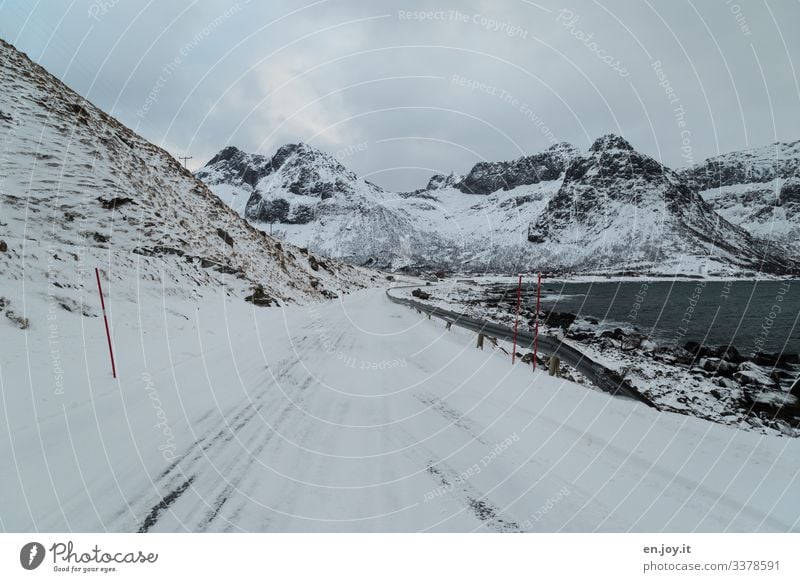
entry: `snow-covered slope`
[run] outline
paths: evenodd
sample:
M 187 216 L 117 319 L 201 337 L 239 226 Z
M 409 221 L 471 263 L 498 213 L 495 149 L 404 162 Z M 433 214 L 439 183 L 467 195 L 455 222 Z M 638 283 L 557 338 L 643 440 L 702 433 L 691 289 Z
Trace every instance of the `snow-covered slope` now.
M 681 172 L 693 188 L 699 192 L 715 210 L 729 221 L 744 228 L 754 235 L 789 248 L 795 257 L 800 253 L 800 140 L 789 143 L 776 143 L 764 147 L 724 154 L 710 158 L 703 163 Z
M 47 336 L 33 336 L 29 345 L 3 342 L 4 415 L 0 415 L 0 501 L 1 529 L 13 531 L 277 531 L 522 531 L 543 532 L 566 531 L 797 531 L 800 517 L 796 478 L 800 457 L 800 440 L 745 432 L 686 416 L 664 413 L 531 370 L 496 349 L 476 350 L 474 336 L 389 302 L 381 290 L 366 290 L 320 306 L 257 310 L 229 299 L 223 312 L 213 298 L 201 298 L 188 321 L 170 312 L 145 311 L 142 321 L 134 304 L 124 303 L 117 314 L 116 338 L 120 354 L 120 379 L 113 382 L 107 368 L 102 324 L 80 327 L 81 318 L 62 318 L 63 329 L 85 339 L 61 347 L 66 394 L 55 397 L 50 365 L 27 365 L 26 354 L 49 354 Z M 149 330 L 167 327 L 170 334 L 150 334 L 142 346 L 139 327 Z M 170 309 L 183 309 L 187 303 L 168 299 Z M 13 331 L 0 326 L 0 342 Z
M 114 298 L 135 301 L 144 293 L 191 298 L 206 293 L 247 297 L 258 287 L 255 299 L 261 304 L 319 300 L 365 286 L 371 276 L 362 270 L 332 261 L 318 263 L 315 258 L 265 236 L 237 215 L 163 150 L 155 147 L 89 103 L 8 44 L 0 41 L 0 134 L 2 138 L 2 162 L 0 166 L 0 270 L 3 280 L 2 298 L 6 311 L 31 320 L 30 325 L 45 324 L 45 313 L 36 309 L 46 303 L 58 309 L 96 314 L 94 267 L 99 267 Z
M 224 149 L 197 173 L 225 201 L 260 228 L 270 222 L 286 239 L 316 252 L 355 263 L 391 268 L 430 268 L 460 271 L 522 271 L 534 269 L 586 272 L 643 272 L 734 275 L 750 272 L 785 273 L 789 267 L 782 249 L 767 247 L 721 218 L 674 172 L 637 152 L 618 136 L 606 136 L 598 140 L 585 156 L 568 144 L 556 144 L 544 152 L 508 162 L 480 162 L 466 176 L 434 175 L 424 189 L 403 193 L 390 193 L 356 176 L 335 159 L 305 144 L 283 146 L 272 158 L 244 153 L 232 147 Z
M 545 210 L 531 226 L 530 238 L 543 253 L 547 264 L 557 269 L 569 269 L 577 272 L 620 270 L 706 274 L 710 272 L 729 274 L 744 270 L 782 274 L 790 269 L 786 258 L 721 217 L 673 171 L 653 159 L 634 150 L 629 143 L 619 136 L 607 135 L 595 141 L 588 153 L 572 163 L 557 194 L 550 200 Z

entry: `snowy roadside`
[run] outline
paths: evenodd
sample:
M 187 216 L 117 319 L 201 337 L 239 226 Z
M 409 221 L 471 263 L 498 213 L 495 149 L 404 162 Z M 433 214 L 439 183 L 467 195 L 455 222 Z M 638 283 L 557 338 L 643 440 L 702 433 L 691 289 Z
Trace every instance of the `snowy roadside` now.
M 560 296 L 545 293 L 542 297 L 540 324 L 540 333 L 556 337 L 612 370 L 617 371 L 643 394 L 656 403 L 661 410 L 693 415 L 710 421 L 768 434 L 800 437 L 800 425 L 798 421 L 797 398 L 788 392 L 798 367 L 790 364 L 755 362 L 747 359 L 733 349 L 714 349 L 697 345 L 693 352 L 677 347 L 664 347 L 630 329 L 620 329 L 617 322 L 601 322 L 593 318 L 577 319 L 569 314 L 552 312 L 550 306 Z M 489 277 L 485 279 L 456 279 L 420 287 L 421 297 L 415 288 L 398 289 L 392 293 L 398 296 L 423 301 L 449 310 L 514 327 L 516 305 L 511 294 L 498 301 L 487 298 L 487 288 L 500 283 L 508 285 L 508 278 Z M 535 313 L 523 307 L 519 322 L 520 329 L 533 331 Z M 588 383 L 587 379 L 567 367 L 569 377 L 579 383 Z

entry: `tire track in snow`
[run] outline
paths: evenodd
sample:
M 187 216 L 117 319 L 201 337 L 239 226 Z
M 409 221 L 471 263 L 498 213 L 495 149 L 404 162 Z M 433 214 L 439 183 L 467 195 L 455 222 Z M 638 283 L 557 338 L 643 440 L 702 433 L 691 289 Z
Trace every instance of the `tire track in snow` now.
M 143 492 L 127 503 L 125 508 L 117 512 L 109 519 L 111 525 L 130 520 L 131 513 L 135 517 L 143 512 L 145 501 L 152 496 L 152 487 L 169 491 L 152 507 L 156 507 L 176 491 L 184 494 L 183 484 L 187 482 L 193 483 L 202 468 L 202 460 L 209 460 L 213 462 L 212 458 L 219 458 L 237 436 L 267 404 L 275 404 L 286 400 L 286 394 L 280 390 L 275 390 L 269 387 L 254 397 L 246 397 L 231 409 L 231 413 L 223 413 L 222 417 L 206 432 L 191 445 L 153 480 L 149 482 Z M 292 357 L 281 361 L 281 369 L 274 378 L 284 377 L 292 368 L 295 362 Z M 209 417 L 215 410 L 215 408 L 199 417 L 204 420 Z M 173 498 L 169 505 L 173 505 L 178 498 Z M 117 526 L 109 529 L 129 529 Z M 289 408 L 294 406 L 290 397 Z
M 193 531 L 207 531 L 223 512 L 223 508 L 228 504 L 232 496 L 239 494 L 246 498 L 231 513 L 232 519 L 240 514 L 242 510 L 253 505 L 252 498 L 240 490 L 240 485 L 251 475 L 253 468 L 253 459 L 258 459 L 266 448 L 288 423 L 290 419 L 299 414 L 304 414 L 305 393 L 315 379 L 311 374 L 299 381 L 290 373 L 296 369 L 297 359 L 291 356 L 279 362 L 280 368 L 271 374 L 271 380 L 279 386 L 285 385 L 292 387 L 291 391 L 281 388 L 276 390 L 270 404 L 288 402 L 281 410 L 273 421 L 268 421 L 263 430 L 257 430 L 243 445 L 248 454 L 243 457 L 233 455 L 234 461 L 220 471 L 214 461 L 218 458 L 225 460 L 221 447 L 236 437 L 248 425 L 254 416 L 259 415 L 265 404 L 259 404 L 254 411 L 240 422 L 215 452 L 200 456 L 207 458 L 212 466 L 212 471 L 226 483 L 222 488 L 212 486 L 214 502 L 209 504 L 202 495 L 194 510 L 188 512 L 190 516 L 197 514 L 202 516 Z M 315 343 L 315 339 L 309 335 L 305 335 L 295 342 L 294 352 L 296 357 L 298 346 L 307 349 L 306 344 Z M 237 525 L 227 519 L 228 524 L 224 529 L 231 529 Z M 206 451 L 214 445 L 213 441 L 202 448 Z M 307 427 L 304 434 L 308 433 L 310 429 L 309 423 L 305 422 Z M 342 329 L 339 338 L 345 333 Z
M 474 440 L 485 445 L 490 445 L 482 435 L 487 431 L 470 418 L 453 408 L 448 404 L 436 396 L 420 392 L 413 394 L 415 398 L 429 409 L 435 412 L 448 421 L 454 426 L 460 429 L 470 436 Z
M 190 487 L 196 477 L 192 476 L 180 486 L 161 499 L 161 501 L 151 508 L 150 512 L 147 516 L 138 530 L 138 533 L 147 533 L 157 522 L 161 514 L 178 500 L 183 493 Z
M 486 435 L 487 429 L 478 423 L 437 397 L 426 393 L 416 393 L 415 398 L 448 421 L 454 426 L 462 430 L 475 441 L 487 446 L 493 446 L 481 435 Z M 612 512 L 589 492 L 562 478 L 551 471 L 533 482 L 534 486 L 546 481 L 555 482 L 550 488 L 555 491 L 565 487 L 572 491 L 575 499 L 583 503 L 581 509 L 584 516 L 590 513 L 593 520 L 607 520 Z M 508 472 L 498 485 L 502 485 L 507 479 L 520 479 L 524 474 L 519 471 L 529 464 L 540 465 L 531 455 L 526 456 L 510 449 L 504 452 L 519 461 L 516 468 Z M 485 508 L 478 504 L 472 510 L 482 512 L 486 515 L 493 515 L 491 506 Z M 525 498 L 513 499 L 509 506 L 515 505 L 519 501 Z M 442 482 L 442 486 L 449 487 L 449 483 Z
M 389 436 L 399 442 L 404 454 L 418 467 L 424 467 L 425 472 L 431 477 L 438 487 L 445 487 L 450 497 L 461 507 L 459 511 L 466 511 L 485 527 L 493 532 L 519 532 L 523 531 L 518 522 L 504 515 L 504 512 L 483 493 L 474 486 L 461 478 L 459 472 L 416 439 L 405 429 L 398 424 L 391 426 Z M 455 515 L 454 514 L 434 525 L 438 525 L 446 521 Z
M 222 510 L 233 494 L 240 492 L 239 486 L 249 473 L 253 465 L 253 460 L 259 458 L 265 449 L 289 422 L 298 415 L 304 415 L 300 407 L 304 402 L 303 394 L 313 382 L 313 378 L 309 377 L 295 390 L 300 396 L 288 404 L 283 408 L 274 422 L 269 422 L 270 426 L 256 432 L 253 438 L 249 440 L 245 448 L 251 454 L 236 462 L 224 474 L 233 474 L 224 487 L 217 495 L 210 511 L 208 511 L 198 527 L 197 531 L 206 531 L 218 517 Z

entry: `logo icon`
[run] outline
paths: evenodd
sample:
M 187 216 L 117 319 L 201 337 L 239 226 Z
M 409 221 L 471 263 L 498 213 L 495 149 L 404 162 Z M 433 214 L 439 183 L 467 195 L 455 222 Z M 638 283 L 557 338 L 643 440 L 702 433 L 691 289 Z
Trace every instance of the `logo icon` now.
M 20 562 L 23 568 L 27 570 L 33 570 L 40 566 L 45 557 L 45 549 L 43 545 L 37 542 L 29 542 L 23 546 L 20 552 Z

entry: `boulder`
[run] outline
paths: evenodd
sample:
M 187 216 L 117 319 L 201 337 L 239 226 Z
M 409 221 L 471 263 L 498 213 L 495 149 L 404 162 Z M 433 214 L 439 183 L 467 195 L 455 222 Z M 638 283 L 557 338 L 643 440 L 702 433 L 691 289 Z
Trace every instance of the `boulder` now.
M 419 299 L 426 300 L 430 299 L 431 295 L 428 293 L 418 288 L 414 290 L 413 289 L 412 294 L 413 296 L 418 298 Z
M 800 377 L 798 377 L 798 378 L 795 382 L 790 390 L 790 394 L 794 395 L 795 397 L 800 398 Z
M 216 232 L 219 237 L 222 238 L 223 241 L 230 246 L 233 246 L 234 242 L 233 238 L 224 230 L 220 228 L 217 228 Z
M 738 365 L 720 358 L 713 358 L 707 358 L 702 360 L 702 366 L 704 370 L 716 373 L 722 376 L 729 377 L 733 377 L 734 373 L 738 371 Z
M 277 301 L 265 293 L 263 286 L 258 285 L 253 289 L 253 293 L 249 296 L 245 298 L 245 301 L 252 303 L 253 305 L 267 307 L 271 306 L 274 302 L 277 306 Z
M 752 362 L 744 362 L 738 366 L 738 370 L 733 374 L 733 378 L 743 384 L 750 386 L 757 386 L 771 388 L 775 388 L 780 387 L 778 383 L 761 368 Z
M 800 363 L 797 354 L 785 353 L 777 353 L 757 352 L 753 358 L 753 362 L 760 365 L 767 366 L 785 366 L 789 364 L 796 364 Z

